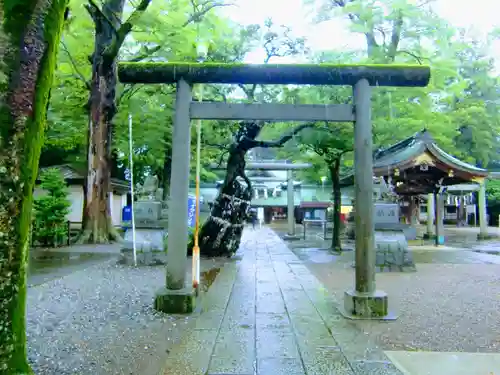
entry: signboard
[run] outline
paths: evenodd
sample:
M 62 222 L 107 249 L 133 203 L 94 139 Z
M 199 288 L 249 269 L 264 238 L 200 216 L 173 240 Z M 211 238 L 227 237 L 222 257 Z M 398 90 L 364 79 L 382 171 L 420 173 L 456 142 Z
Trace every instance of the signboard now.
M 134 206 L 134 219 L 137 221 L 150 222 L 154 222 L 160 220 L 161 214 L 161 202 L 155 201 L 137 201 Z
M 380 224 L 388 224 L 399 223 L 399 209 L 398 204 L 384 203 L 374 203 L 374 222 Z
M 132 210 L 130 206 L 124 206 L 122 212 L 122 221 L 126 222 L 127 221 L 131 221 L 132 219 Z
M 187 206 L 188 212 L 188 227 L 193 227 L 195 226 L 196 214 L 195 216 L 196 208 L 196 197 L 193 195 L 188 195 L 188 208 Z

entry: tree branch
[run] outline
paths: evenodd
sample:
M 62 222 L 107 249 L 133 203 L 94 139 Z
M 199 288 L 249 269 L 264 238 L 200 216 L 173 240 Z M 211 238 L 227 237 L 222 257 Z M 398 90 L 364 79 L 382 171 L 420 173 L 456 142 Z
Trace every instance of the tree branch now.
M 78 68 L 78 66 L 73 58 L 70 53 L 66 45 L 63 40 L 60 41 L 63 50 L 66 54 L 71 64 L 73 69 L 82 82 L 84 83 L 86 87 L 89 91 L 91 90 L 91 86 L 90 84 L 83 74 Z
M 211 10 L 217 7 L 231 6 L 235 4 L 214 1 L 208 0 L 198 4 L 194 0 L 190 0 L 193 8 L 193 13 L 183 25 L 182 27 L 186 27 L 188 25 L 192 22 L 200 22 L 202 17 L 206 14 Z
M 228 151 L 229 149 L 230 148 L 226 145 L 217 144 L 213 144 L 208 142 L 204 142 L 204 145 L 210 147 L 219 148 L 217 149 Z
M 121 104 L 122 100 L 126 99 L 124 98 L 129 98 L 139 91 L 143 86 L 141 86 L 135 87 L 138 85 L 134 84 L 130 84 L 132 85 L 127 85 L 120 95 L 118 97 L 116 101 L 118 107 Z
M 419 56 L 411 52 L 404 50 L 400 50 L 396 52 L 399 53 L 403 53 L 408 55 L 416 59 L 419 64 L 422 65 L 422 61 L 423 59 L 427 60 L 431 60 L 430 59 L 425 57 Z
M 379 46 L 374 35 L 374 30 L 373 25 L 369 28 L 369 31 L 364 33 L 366 39 L 367 45 L 368 54 L 371 58 L 379 47 Z M 351 22 L 367 26 L 365 21 L 361 20 L 358 14 L 348 13 L 348 16 Z M 353 0 L 332 0 L 332 5 L 338 7 L 345 8 L 348 2 L 352 4 Z
M 211 10 L 217 7 L 231 6 L 235 4 L 216 2 L 211 3 L 211 0 L 208 0 L 201 4 L 201 9 L 197 9 L 200 7 L 199 4 L 194 4 L 194 1 L 191 1 L 193 8 L 194 12 L 189 17 L 181 26 L 180 28 L 184 28 L 188 26 L 194 22 L 200 22 L 202 17 L 208 13 Z M 138 56 L 127 61 L 129 62 L 139 62 L 146 58 L 147 58 L 162 49 L 162 45 L 158 45 L 148 49 L 145 45 L 143 52 Z M 176 36 L 179 32 L 173 32 L 169 34 L 168 33 L 167 37 L 172 37 Z M 126 22 L 131 21 L 136 22 L 136 20 L 131 20 L 131 17 L 134 15 L 135 11 Z M 141 6 L 142 2 L 141 3 L 136 10 Z M 131 24 L 130 29 L 134 26 Z M 139 15 L 137 19 L 141 16 Z M 120 43 L 123 44 L 123 41 Z M 147 8 L 147 4 L 145 9 Z
M 387 44 L 386 43 L 386 34 L 383 28 L 381 27 L 377 27 L 373 29 L 381 33 L 383 40 L 383 45 Z
M 262 141 L 252 140 L 252 144 L 251 144 L 250 148 L 260 147 L 265 148 L 274 148 L 281 147 L 288 141 L 293 138 L 293 136 L 305 129 L 308 128 L 316 127 L 315 123 L 308 123 L 300 125 L 295 128 L 290 132 L 279 139 L 275 141 Z
M 219 161 L 219 163 L 218 163 L 216 168 L 220 168 L 220 167 L 222 164 L 224 157 L 228 152 L 229 154 L 229 149 L 226 150 L 221 153 L 221 155 Z
M 393 22 L 391 37 L 391 41 L 390 45 L 388 49 L 388 56 L 390 61 L 394 61 L 396 56 L 400 40 L 402 30 L 403 22 L 403 14 L 401 9 L 397 10 L 397 15 Z
M 144 51 L 139 55 L 127 61 L 132 62 L 139 62 L 148 57 L 152 55 L 158 51 L 161 50 L 162 46 L 160 45 L 156 46 L 151 48 L 149 48 L 145 46 L 142 48 L 140 49 Z
M 116 37 L 113 41 L 109 47 L 107 47 L 103 54 L 103 57 L 108 63 L 115 60 L 118 55 L 120 49 L 133 26 L 143 14 L 151 2 L 151 0 L 142 0 L 139 4 L 128 18 L 119 28 L 116 32 Z
M 88 0 L 88 4 L 85 4 L 84 8 L 85 7 L 94 22 L 96 29 L 101 27 L 99 23 L 101 19 L 105 21 L 116 34 L 116 29 L 114 24 L 113 23 L 101 10 L 93 0 Z

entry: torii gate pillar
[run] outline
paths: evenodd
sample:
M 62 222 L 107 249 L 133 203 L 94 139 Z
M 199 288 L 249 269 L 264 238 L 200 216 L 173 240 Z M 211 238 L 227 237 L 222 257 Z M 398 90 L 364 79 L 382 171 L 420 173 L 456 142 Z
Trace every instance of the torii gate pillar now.
M 367 319 L 374 318 L 385 318 L 390 316 L 388 312 L 388 297 L 386 293 L 375 289 L 375 244 L 373 212 L 374 208 L 373 197 L 373 159 L 372 152 L 373 148 L 372 137 L 371 110 L 371 88 L 367 79 L 361 79 L 353 86 L 355 107 L 354 140 L 355 216 L 355 289 L 346 291 L 344 295 L 344 313 L 346 317 Z

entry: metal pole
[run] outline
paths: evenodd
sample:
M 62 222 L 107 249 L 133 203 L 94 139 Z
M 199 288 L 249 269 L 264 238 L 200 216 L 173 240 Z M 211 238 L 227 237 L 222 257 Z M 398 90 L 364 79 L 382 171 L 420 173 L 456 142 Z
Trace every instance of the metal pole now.
M 196 129 L 197 135 L 196 162 L 196 203 L 195 222 L 194 241 L 192 263 L 192 277 L 193 287 L 198 291 L 199 284 L 200 280 L 200 261 L 199 236 L 199 224 L 200 216 L 199 218 L 200 204 L 200 173 L 201 151 L 201 119 L 197 121 Z M 201 103 L 203 96 L 203 85 L 199 85 L 199 100 Z
M 133 253 L 134 266 L 137 266 L 136 238 L 135 224 L 134 207 L 134 194 L 133 171 L 133 152 L 132 129 L 132 116 L 133 115 L 129 114 L 129 158 L 130 176 L 130 180 L 131 188 L 130 186 L 131 196 L 131 213 L 132 231 Z
M 371 293 L 375 291 L 375 250 L 373 214 L 374 210 L 373 195 L 373 161 L 372 148 L 373 150 L 371 115 L 371 88 L 367 79 L 362 79 L 354 85 L 355 121 L 354 129 L 355 201 L 355 287 L 357 292 L 364 293 Z

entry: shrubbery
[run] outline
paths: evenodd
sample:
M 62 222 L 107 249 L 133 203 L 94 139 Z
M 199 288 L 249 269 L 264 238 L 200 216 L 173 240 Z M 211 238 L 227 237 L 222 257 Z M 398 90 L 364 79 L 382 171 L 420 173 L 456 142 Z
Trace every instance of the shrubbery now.
M 66 243 L 67 239 L 67 221 L 66 217 L 70 210 L 71 203 L 67 196 L 69 195 L 64 178 L 57 169 L 52 168 L 44 171 L 40 177 L 41 183 L 40 187 L 47 193 L 45 195 L 35 198 L 34 205 L 34 217 L 32 234 L 34 242 L 46 247 L 54 247 Z

